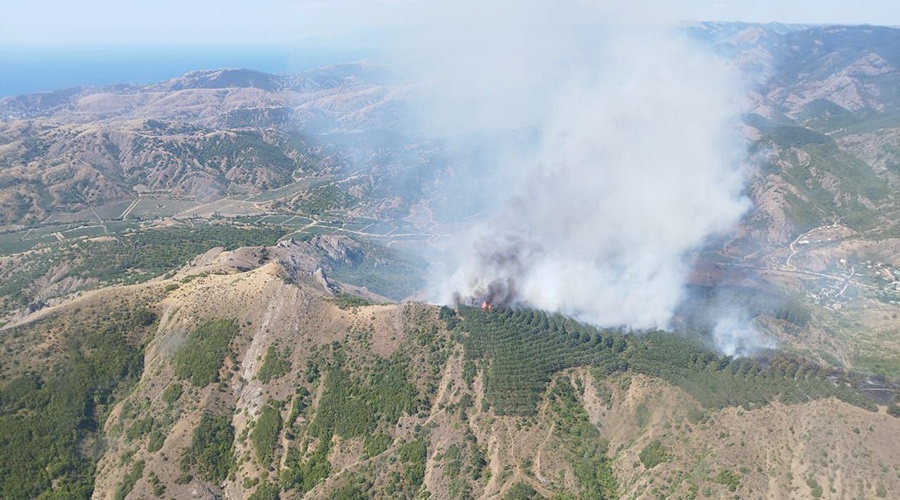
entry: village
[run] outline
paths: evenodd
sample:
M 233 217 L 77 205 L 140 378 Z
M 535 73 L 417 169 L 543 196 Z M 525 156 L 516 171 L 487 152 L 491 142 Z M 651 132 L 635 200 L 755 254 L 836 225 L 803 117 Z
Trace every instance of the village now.
M 845 257 L 831 258 L 825 250 L 840 250 L 840 244 L 853 240 L 856 234 L 847 227 L 835 224 L 821 226 L 800 235 L 789 246 L 790 252 L 783 264 L 774 266 L 780 271 L 800 275 L 806 291 L 807 298 L 813 303 L 835 310 L 841 310 L 850 300 L 863 299 L 874 299 L 889 304 L 900 305 L 900 267 L 872 258 L 862 258 L 855 254 L 849 254 Z M 805 258 L 809 252 L 817 254 L 815 258 Z

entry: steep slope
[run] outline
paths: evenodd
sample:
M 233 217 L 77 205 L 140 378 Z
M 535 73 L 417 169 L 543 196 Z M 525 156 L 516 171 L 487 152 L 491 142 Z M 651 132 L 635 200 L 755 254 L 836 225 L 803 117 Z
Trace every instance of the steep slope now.
M 41 311 L 5 331 L 2 382 L 3 419 L 23 419 L 42 402 L 30 391 L 53 390 L 52 368 L 69 362 L 59 342 L 73 342 L 79 324 L 100 326 L 104 345 L 122 338 L 137 348 L 137 364 L 109 389 L 85 412 L 68 454 L 83 463 L 42 469 L 43 482 L 14 480 L 7 468 L 0 476 L 6 496 L 16 497 L 23 491 L 92 491 L 95 498 L 215 497 L 250 498 L 418 497 L 426 492 L 435 498 L 511 498 L 522 494 L 592 498 L 653 495 L 768 496 L 828 494 L 839 498 L 875 495 L 898 488 L 896 451 L 899 421 L 846 385 L 860 382 L 850 376 L 781 355 L 756 361 L 726 359 L 674 334 L 622 335 L 535 312 L 454 310 L 417 304 L 366 305 L 366 301 L 332 294 L 305 264 L 298 266 L 296 249 L 273 247 L 268 252 L 275 258 L 259 266 L 257 249 L 208 254 L 170 280 L 101 290 Z M 98 340 L 88 340 L 79 347 L 87 360 L 116 359 L 92 350 Z M 18 446 L 31 450 L 36 437 L 26 438 Z M 42 358 L 47 369 L 26 364 Z M 124 329 L 102 328 L 124 320 Z

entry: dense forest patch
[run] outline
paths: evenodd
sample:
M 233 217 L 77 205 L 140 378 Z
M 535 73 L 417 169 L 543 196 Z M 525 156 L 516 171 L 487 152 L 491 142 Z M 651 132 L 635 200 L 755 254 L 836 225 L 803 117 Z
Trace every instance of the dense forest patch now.
M 48 371 L 25 373 L 7 382 L 0 390 L 0 495 L 4 498 L 35 498 L 52 492 L 60 498 L 88 498 L 93 491 L 94 473 L 98 450 L 86 445 L 97 438 L 100 426 L 119 393 L 130 387 L 139 379 L 143 370 L 143 348 L 134 341 L 136 331 L 150 331 L 157 318 L 151 311 L 138 310 L 109 315 L 110 321 L 97 329 L 75 324 L 65 332 L 66 343 L 60 361 Z M 7 335 L 17 335 L 15 330 Z
M 766 352 L 755 358 L 735 358 L 718 354 L 698 338 L 676 333 L 656 331 L 628 334 L 612 329 L 600 330 L 559 315 L 530 310 L 485 311 L 475 308 L 461 308 L 458 313 L 462 322 L 445 311 L 441 314 L 449 326 L 458 324 L 462 332 L 467 358 L 484 366 L 486 396 L 497 415 L 534 415 L 553 374 L 567 368 L 592 365 L 602 374 L 632 371 L 661 378 L 687 391 L 706 407 L 721 408 L 728 406 L 758 406 L 774 401 L 796 403 L 834 396 L 846 402 L 874 411 L 878 407 L 853 387 L 854 379 L 843 372 L 780 352 Z

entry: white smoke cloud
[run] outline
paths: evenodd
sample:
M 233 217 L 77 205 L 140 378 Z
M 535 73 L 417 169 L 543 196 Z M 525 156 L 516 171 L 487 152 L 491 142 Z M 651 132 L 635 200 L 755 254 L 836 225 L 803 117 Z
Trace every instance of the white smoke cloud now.
M 749 207 L 738 166 L 742 150 L 736 127 L 741 91 L 736 74 L 725 64 L 668 25 L 597 24 L 607 11 L 579 1 L 545 2 L 492 2 L 486 14 L 471 2 L 455 3 L 416 45 L 426 57 L 412 59 L 417 72 L 431 84 L 422 87 L 431 128 L 442 133 L 536 127 L 541 138 L 526 151 L 511 151 L 490 173 L 506 180 L 493 190 L 494 210 L 458 238 L 449 272 L 437 294 L 441 302 L 487 299 L 495 303 L 515 303 L 570 315 L 601 326 L 666 327 L 681 299 L 693 252 L 712 236 L 729 230 Z
M 732 309 L 724 312 L 718 319 L 712 332 L 713 339 L 718 347 L 724 354 L 732 356 L 742 356 L 751 355 L 762 350 L 776 347 L 776 343 L 770 338 L 759 332 L 754 323 L 745 313 L 738 309 Z

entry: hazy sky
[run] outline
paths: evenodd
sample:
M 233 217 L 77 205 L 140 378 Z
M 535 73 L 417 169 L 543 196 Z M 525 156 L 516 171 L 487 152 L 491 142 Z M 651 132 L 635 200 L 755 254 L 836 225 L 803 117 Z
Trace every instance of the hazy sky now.
M 21 45 L 95 44 L 226 43 L 289 43 L 309 37 L 338 37 L 362 30 L 409 24 L 436 0 L 152 0 L 137 2 L 118 0 L 0 0 L 0 46 Z M 587 0 L 610 9 L 629 12 L 628 19 L 644 21 L 671 20 L 736 20 L 756 22 L 784 22 L 900 25 L 900 9 L 896 0 L 761 0 L 755 1 L 737 0 L 635 0 L 629 1 Z

